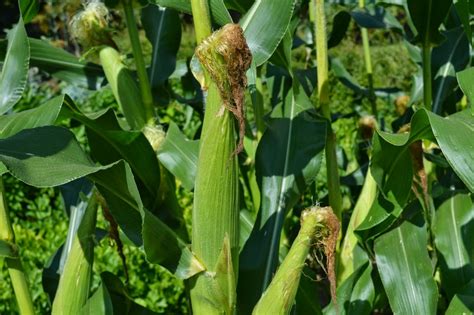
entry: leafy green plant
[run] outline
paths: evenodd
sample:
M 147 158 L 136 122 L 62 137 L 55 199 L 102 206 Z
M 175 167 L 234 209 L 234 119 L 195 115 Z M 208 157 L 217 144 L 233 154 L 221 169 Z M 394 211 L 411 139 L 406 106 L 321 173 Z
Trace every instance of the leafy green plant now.
M 467 1 L 376 1 L 365 9 L 365 1 L 291 1 L 154 0 L 144 5 L 125 0 L 104 4 L 94 0 L 72 20 L 71 31 L 91 59 L 101 64 L 87 62 L 38 40 L 28 38 L 22 20 L 30 21 L 37 11 L 31 1 L 20 1 L 22 17 L 7 37 L 0 86 L 0 174 L 9 173 L 26 184 L 38 187 L 62 186 L 80 178 L 86 183 L 73 189 L 76 197 L 64 248 L 58 255 L 62 263 L 48 289 L 54 313 L 146 314 L 153 313 L 135 300 L 126 284 L 110 272 L 101 272 L 98 287 L 92 287 L 94 240 L 102 237 L 95 220 L 99 209 L 103 212 L 127 274 L 123 242 L 141 249 L 149 263 L 160 265 L 184 282 L 191 312 L 198 314 L 320 314 L 367 314 L 372 313 L 435 314 L 472 310 L 468 298 L 472 291 L 472 193 L 474 189 L 472 108 L 457 109 L 472 102 L 474 77 L 470 65 L 471 34 Z M 97 82 L 105 78 L 119 107 L 86 114 L 68 95 L 55 96 L 42 105 L 19 112 L 14 107 L 24 92 L 30 63 L 76 87 L 98 88 Z M 416 76 L 410 98 L 399 87 L 376 87 L 368 38 L 371 29 L 398 34 L 422 75 Z M 346 164 L 335 133 L 343 116 L 333 104 L 332 78 L 336 78 L 361 99 L 368 99 L 374 119 L 355 105 L 351 115 L 359 118 L 359 154 Z M 14 239 L 7 208 L 1 207 L 0 253 L 7 263 L 21 314 L 33 313 L 33 305 Z M 332 51 L 349 32 L 351 19 L 360 27 L 365 58 L 367 87 L 358 83 Z M 197 116 L 203 125 L 190 141 L 171 117 L 168 126 L 162 124 L 165 99 L 177 100 L 189 110 L 185 124 Z M 192 15 L 197 47 L 190 61 L 176 62 L 182 33 L 171 24 L 180 22 L 178 11 Z M 133 58 L 126 59 L 109 20 L 108 9 L 123 15 Z M 389 128 L 376 103 L 382 100 L 403 102 Z M 177 187 L 194 193 L 192 214 L 184 212 L 178 201 Z M 85 150 L 66 126 L 81 125 L 86 133 Z M 309 53 L 303 69 L 292 55 L 300 46 Z M 144 54 L 143 42 L 145 35 L 154 46 L 150 63 Z M 327 12 L 337 10 L 329 33 Z M 404 26 L 390 12 L 403 12 Z M 323 206 L 308 204 L 316 195 Z M 305 277 L 328 278 L 326 282 L 311 281 Z M 137 21 L 137 13 L 141 11 L 143 34 Z M 179 89 L 169 82 L 179 79 Z

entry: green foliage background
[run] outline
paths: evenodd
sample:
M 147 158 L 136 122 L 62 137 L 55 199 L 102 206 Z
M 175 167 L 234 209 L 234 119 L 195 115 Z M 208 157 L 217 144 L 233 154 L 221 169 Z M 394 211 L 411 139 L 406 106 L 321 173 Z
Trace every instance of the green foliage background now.
M 41 281 L 42 268 L 66 238 L 68 220 L 63 208 L 62 202 L 58 189 L 39 189 L 30 187 L 7 175 L 5 179 L 5 188 L 18 244 L 21 249 L 21 256 L 30 281 L 35 306 L 38 314 L 46 314 L 50 312 L 50 306 L 47 296 L 43 291 Z M 130 274 L 129 293 L 139 303 L 159 313 L 168 314 L 187 314 L 187 307 L 183 283 L 161 267 L 147 263 L 143 253 L 140 249 L 125 245 L 124 249 Z M 386 31 L 372 31 L 371 37 L 376 38 L 376 44 L 372 47 L 375 87 L 396 86 L 407 92 L 411 87 L 411 77 L 416 69 L 400 39 L 395 38 Z M 367 84 L 361 43 L 357 41 L 357 28 L 354 27 L 343 43 L 331 51 L 331 55 L 340 59 L 350 73 L 363 85 Z M 367 100 L 359 101 L 352 92 L 331 75 L 331 103 L 335 112 L 346 113 L 352 112 L 355 106 L 360 106 L 362 111 L 369 112 L 370 105 Z M 83 91 L 60 85 L 64 92 L 70 94 L 85 111 L 92 111 L 116 105 L 111 90 L 107 88 L 88 94 Z M 94 266 L 96 276 L 103 271 L 109 271 L 120 276 L 125 281 L 122 264 L 115 247 L 109 246 L 110 239 L 104 238 L 96 248 Z M 358 116 L 338 120 L 336 124 L 337 137 L 350 161 L 355 154 L 353 142 L 356 137 Z M 16 304 L 10 281 L 5 268 L 0 268 L 0 314 L 17 314 Z M 37 85 L 32 77 L 27 92 L 15 109 L 20 110 L 35 107 L 44 102 L 52 93 L 49 87 Z M 160 112 L 164 123 L 173 119 L 182 129 L 185 122 L 185 106 L 174 102 Z M 179 55 L 183 59 L 192 55 L 194 44 L 192 30 L 186 26 Z M 193 197 L 178 186 L 178 199 L 185 210 L 189 221 Z M 393 105 L 379 98 L 377 104 L 389 123 L 396 115 Z M 319 196 L 323 197 L 327 191 L 325 187 L 325 172 L 320 172 L 317 185 Z M 295 50 L 294 55 L 296 66 L 304 63 L 306 58 L 304 50 Z M 183 130 L 191 138 L 197 127 L 192 124 Z M 84 130 L 76 127 L 75 132 L 79 140 L 85 140 Z M 100 214 L 98 226 L 107 230 L 107 224 Z M 93 283 L 98 284 L 98 277 Z

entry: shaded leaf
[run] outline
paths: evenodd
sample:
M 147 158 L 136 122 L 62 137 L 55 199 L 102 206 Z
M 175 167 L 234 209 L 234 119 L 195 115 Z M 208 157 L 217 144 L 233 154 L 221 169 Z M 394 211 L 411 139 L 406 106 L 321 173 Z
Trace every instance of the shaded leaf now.
M 407 5 L 411 19 L 418 33 L 413 42 L 421 43 L 424 45 L 428 45 L 432 44 L 437 45 L 443 40 L 443 37 L 439 31 L 440 26 L 449 11 L 452 1 L 450 0 L 407 0 Z
M 172 9 L 162 8 L 155 5 L 149 5 L 142 10 L 142 21 L 147 37 L 153 46 L 151 64 L 148 71 L 149 73 L 150 83 L 152 88 L 164 83 L 165 80 L 174 72 L 176 65 L 176 55 L 180 46 L 181 34 L 181 22 L 178 13 Z
M 348 314 L 371 314 L 372 307 L 375 295 L 375 289 L 371 277 L 372 267 L 369 262 L 366 262 L 359 267 L 342 283 L 338 284 L 337 295 L 337 308 L 332 302 L 324 309 L 323 314 L 341 314 L 339 315 Z
M 370 6 L 363 9 L 356 9 L 351 12 L 351 16 L 359 26 L 364 28 L 371 29 L 393 29 L 403 33 L 403 28 L 396 18 L 387 11 L 381 6 Z
M 474 278 L 474 269 L 472 265 L 471 257 L 474 257 L 474 250 L 473 246 L 474 242 L 474 206 L 469 195 L 459 194 L 448 199 L 438 208 L 434 217 L 433 230 L 436 247 L 440 254 L 440 259 L 442 286 L 451 297 L 461 288 Z
M 328 49 L 335 47 L 343 40 L 349 27 L 351 20 L 351 15 L 349 12 L 342 10 L 335 15 L 333 19 L 333 27 L 329 35 L 328 44 Z
M 419 139 L 425 139 L 437 142 L 451 167 L 470 190 L 474 192 L 474 167 L 472 163 L 474 151 L 474 137 L 469 135 L 474 135 L 474 121 L 469 110 L 465 110 L 444 118 L 422 109 L 414 114 L 411 121 L 411 130 L 409 134 L 392 134 L 380 131 L 374 135 L 373 144 L 373 155 L 371 169 L 372 173 L 378 184 L 386 194 L 391 191 L 400 205 L 405 205 L 411 189 L 413 169 L 409 148 L 410 144 Z M 405 176 L 397 176 L 402 173 Z
M 266 130 L 257 148 L 256 160 L 257 180 L 262 195 L 261 206 L 253 230 L 240 255 L 239 288 L 238 296 L 240 305 L 250 311 L 269 283 L 277 266 L 278 258 L 280 235 L 284 219 L 287 213 L 295 204 L 307 185 L 313 181 L 319 170 L 322 154 L 326 139 L 326 122 L 313 117 L 310 110 L 313 106 L 299 85 L 294 80 L 292 89 L 288 91 L 284 99 L 273 111 Z M 308 134 L 314 135 L 308 138 Z
M 8 32 L 8 45 L 6 55 L 3 64 L 0 80 L 0 115 L 5 113 L 11 109 L 17 102 L 20 98 L 26 86 L 29 66 L 30 50 L 28 39 L 21 16 L 16 26 Z
M 439 46 L 435 47 L 432 51 L 432 69 L 435 74 L 433 88 L 433 112 L 438 113 L 442 113 L 442 106 L 449 94 L 453 93 L 453 91 L 457 86 L 456 73 L 466 68 L 470 61 L 469 42 L 465 35 L 464 30 L 460 27 L 459 27 L 442 33 L 447 39 Z
M 48 101 L 44 104 L 38 107 L 28 110 L 8 115 L 0 116 L 0 139 L 9 137 L 24 129 L 32 128 L 50 125 L 54 124 L 60 112 L 64 100 L 64 96 L 58 96 Z
M 118 277 L 108 272 L 101 273 L 101 283 L 94 294 L 89 299 L 82 309 L 80 314 L 86 315 L 86 314 L 109 315 L 117 314 L 130 315 L 151 315 L 156 313 L 134 302 L 127 292 L 125 287 Z
M 474 281 L 471 281 L 457 294 L 453 297 L 445 314 L 448 315 L 471 314 L 474 312 Z

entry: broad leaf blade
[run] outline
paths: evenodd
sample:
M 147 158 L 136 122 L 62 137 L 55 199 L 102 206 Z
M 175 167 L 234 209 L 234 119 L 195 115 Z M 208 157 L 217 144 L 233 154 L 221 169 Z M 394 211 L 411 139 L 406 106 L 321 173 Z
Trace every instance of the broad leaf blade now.
M 431 262 L 428 255 L 427 246 L 427 232 L 424 226 L 419 227 L 407 221 L 397 228 L 379 237 L 375 242 L 375 251 L 377 266 L 383 285 L 387 294 L 392 311 L 396 314 L 436 314 L 438 296 L 438 292 L 436 284 L 433 278 L 433 271 Z
M 442 106 L 446 99 L 453 91 L 457 86 L 456 73 L 466 68 L 470 61 L 469 42 L 465 35 L 464 30 L 460 27 L 443 32 L 443 34 L 447 39 L 439 46 L 434 48 L 432 52 L 432 67 L 435 72 L 433 87 L 433 112 L 440 114 L 442 111 Z
M 470 195 L 459 194 L 448 199 L 439 207 L 434 218 L 433 230 L 436 247 L 440 253 L 440 262 L 442 282 L 442 286 L 450 296 L 454 295 L 461 288 L 474 278 L 474 270 L 471 259 L 474 255 L 474 237 L 473 225 L 474 223 L 474 207 Z
M 48 101 L 44 104 L 36 108 L 8 115 L 0 116 L 0 139 L 9 137 L 24 129 L 32 128 L 50 125 L 54 124 L 58 116 L 64 100 L 64 96 L 58 96 Z
M 184 187 L 190 190 L 193 189 L 196 173 L 199 148 L 199 140 L 191 141 L 187 139 L 176 124 L 171 123 L 167 132 L 166 139 L 160 147 L 157 154 L 160 161 L 177 179 L 181 181 Z
M 150 83 L 153 88 L 163 83 L 174 72 L 176 65 L 176 55 L 180 46 L 181 34 L 181 22 L 178 13 L 172 9 L 162 8 L 155 5 L 150 5 L 142 10 L 142 21 L 147 37 L 153 46 L 152 58 L 149 73 Z
M 30 50 L 28 39 L 22 18 L 20 18 L 16 26 L 8 32 L 8 45 L 5 60 L 4 59 L 0 80 L 0 115 L 5 113 L 15 105 L 22 95 L 27 82 L 27 78 L 29 66 Z
M 407 3 L 411 19 L 418 33 L 414 41 L 424 44 L 422 45 L 438 44 L 443 40 L 443 36 L 439 33 L 439 28 L 448 12 L 452 2 L 449 0 L 407 0 Z
M 262 65 L 265 61 L 269 59 L 276 49 L 286 32 L 290 23 L 294 7 L 294 0 L 275 0 L 271 1 L 256 1 L 246 14 L 240 21 L 248 45 L 252 54 L 253 60 L 257 66 Z M 267 27 L 271 24 L 271 28 Z

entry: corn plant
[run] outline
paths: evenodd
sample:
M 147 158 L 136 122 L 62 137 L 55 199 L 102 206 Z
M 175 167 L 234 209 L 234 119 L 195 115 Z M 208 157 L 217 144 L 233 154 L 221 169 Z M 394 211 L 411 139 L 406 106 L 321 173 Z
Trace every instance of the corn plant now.
M 61 261 L 50 293 L 52 314 L 154 314 L 131 297 L 123 280 L 108 271 L 101 274 L 98 288 L 92 288 L 94 245 L 101 236 L 97 229 L 97 214 L 101 210 L 110 228 L 109 234 L 120 250 L 123 241 L 142 249 L 149 263 L 160 265 L 185 282 L 190 314 L 457 314 L 473 312 L 474 272 L 472 238 L 474 175 L 474 72 L 471 67 L 471 6 L 469 0 L 344 1 L 302 0 L 208 0 L 90 1 L 70 20 L 69 31 L 84 53 L 80 58 L 45 41 L 29 37 L 24 26 L 36 16 L 36 1 L 19 1 L 19 20 L 0 44 L 2 65 L 0 94 L 0 175 L 8 173 L 32 187 L 67 187 L 75 192 L 70 203 L 70 223 L 64 246 L 55 254 Z M 26 89 L 29 67 L 35 67 L 76 89 L 111 89 L 118 107 L 88 113 L 68 95 L 59 94 L 37 107 L 22 111 L 14 108 Z M 416 67 L 412 91 L 377 86 L 377 64 L 372 60 L 369 36 L 378 31 L 402 40 Z M 20 314 L 34 314 L 34 305 L 4 197 L 5 191 L 0 180 L 0 255 L 8 269 Z M 355 169 L 342 163 L 338 129 L 344 117 L 335 105 L 333 83 L 339 81 L 366 105 L 366 110 L 350 109 L 361 120 L 357 141 L 363 144 L 363 158 L 353 161 Z M 367 82 L 359 83 L 332 52 L 341 42 L 350 40 L 355 31 L 361 35 Z M 187 138 L 179 121 L 166 121 L 162 110 L 172 102 L 180 102 L 199 117 L 200 128 L 193 140 Z M 184 71 L 175 71 L 183 21 L 188 21 L 191 14 L 196 43 L 193 56 L 180 63 Z M 194 194 L 190 220 L 180 205 L 177 186 Z M 88 140 L 80 144 L 68 126 L 83 125 Z M 308 55 L 303 69 L 293 55 L 302 45 Z M 110 9 L 124 20 L 122 32 L 111 24 Z M 386 123 L 396 110 L 385 108 L 401 102 L 391 126 Z M 146 58 L 144 41 L 152 44 L 151 58 Z M 125 273 L 127 255 L 121 252 Z M 193 84 L 172 85 L 176 80 Z M 310 35 L 301 37 L 302 28 Z

